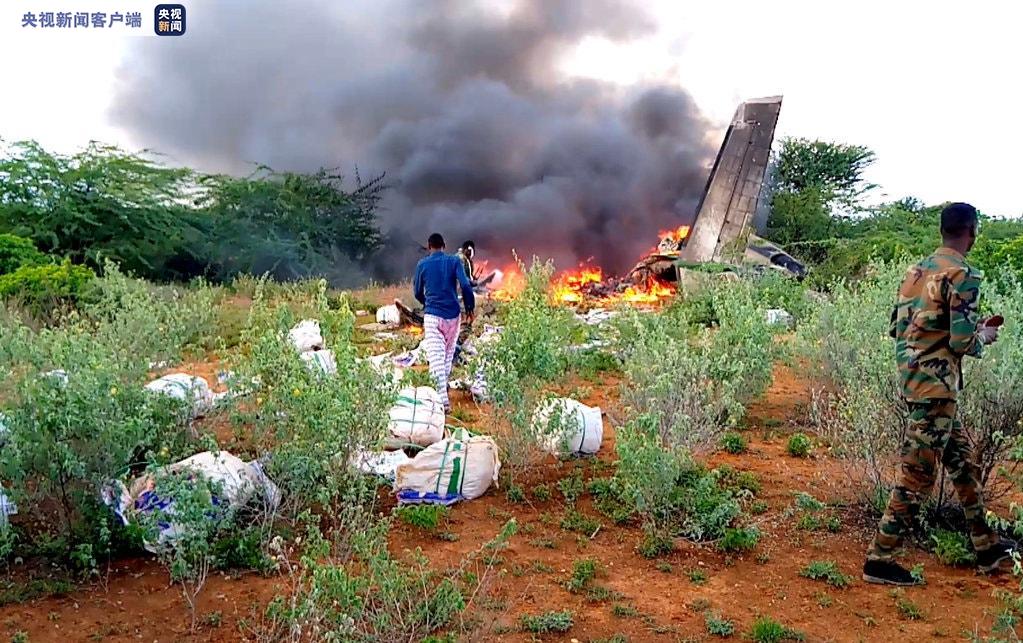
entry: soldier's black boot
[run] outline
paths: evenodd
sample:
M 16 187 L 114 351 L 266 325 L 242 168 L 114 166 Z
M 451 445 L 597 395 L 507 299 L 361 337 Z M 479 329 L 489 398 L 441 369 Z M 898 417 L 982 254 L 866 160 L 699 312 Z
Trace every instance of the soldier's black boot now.
M 911 586 L 921 584 L 922 581 L 916 578 L 907 570 L 895 562 L 890 561 L 866 560 L 863 569 L 863 580 L 869 583 L 903 586 Z
M 987 549 L 976 553 L 977 570 L 983 573 L 991 573 L 999 570 L 1003 565 L 1011 561 L 1013 549 L 1016 549 L 1016 543 L 1007 540 L 1003 540 Z

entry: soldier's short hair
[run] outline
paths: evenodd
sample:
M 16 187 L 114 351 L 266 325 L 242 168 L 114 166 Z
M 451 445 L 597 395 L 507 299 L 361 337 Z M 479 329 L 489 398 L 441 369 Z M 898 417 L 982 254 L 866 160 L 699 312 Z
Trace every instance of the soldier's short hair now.
M 956 202 L 948 205 L 941 211 L 940 222 L 941 232 L 946 235 L 953 236 L 960 236 L 978 224 L 978 213 L 976 208 L 968 203 Z
M 428 241 L 428 247 L 435 250 L 445 248 L 445 242 L 443 236 L 438 233 L 434 233 L 429 236 Z

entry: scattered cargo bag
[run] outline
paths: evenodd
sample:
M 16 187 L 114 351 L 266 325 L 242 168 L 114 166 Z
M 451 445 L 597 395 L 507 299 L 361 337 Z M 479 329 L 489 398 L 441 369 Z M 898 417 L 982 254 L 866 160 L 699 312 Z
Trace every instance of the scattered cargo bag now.
M 572 455 L 590 455 L 598 452 L 602 443 L 603 429 L 602 412 L 599 407 L 589 407 L 575 400 L 567 398 L 550 398 L 539 403 L 532 416 L 532 428 L 540 446 L 547 452 L 560 457 Z
M 204 378 L 181 373 L 176 373 L 163 376 L 151 382 L 145 386 L 146 390 L 170 396 L 185 403 L 189 411 L 190 417 L 198 417 L 209 411 L 220 398 L 225 395 L 212 392 L 208 383 Z
M 766 322 L 770 325 L 779 325 L 788 328 L 792 328 L 795 322 L 794 317 L 787 311 L 783 309 L 767 309 L 765 313 Z
M 4 493 L 2 485 L 0 485 L 0 528 L 5 528 L 8 524 L 8 516 L 18 514 L 18 509 L 14 502 Z
M 445 413 L 442 399 L 436 390 L 430 387 L 407 387 L 399 391 L 397 403 L 389 410 L 389 430 L 392 436 L 402 442 L 424 446 L 428 446 L 437 442 L 443 438 L 445 423 Z
M 363 359 L 357 358 L 356 362 L 364 362 L 369 363 L 374 370 L 383 377 L 385 383 L 394 386 L 399 385 L 404 375 L 404 369 L 394 365 L 391 353 L 385 353 L 385 354 L 373 356 Z
M 317 350 L 301 353 L 300 357 L 306 364 L 308 368 L 314 372 L 318 372 L 329 376 L 333 376 L 337 374 L 337 364 L 332 350 Z
M 303 320 L 289 331 L 288 336 L 298 352 L 303 353 L 315 350 L 320 350 L 324 348 L 324 341 L 322 336 L 319 322 L 315 320 Z
M 203 452 L 163 468 L 160 472 L 173 473 L 195 473 L 200 474 L 219 488 L 220 495 L 213 498 L 213 506 L 241 507 L 257 496 L 262 498 L 270 511 L 275 510 L 280 501 L 280 492 L 276 485 L 266 476 L 260 463 L 255 461 L 248 463 L 225 451 L 215 452 Z M 137 521 L 140 515 L 161 510 L 169 516 L 173 516 L 174 498 L 160 497 L 155 490 L 155 477 L 149 473 L 136 479 L 127 487 L 121 482 L 112 482 L 103 488 L 103 500 L 126 525 Z M 144 545 L 149 552 L 156 553 L 169 546 L 173 546 L 174 540 L 184 532 L 185 526 L 170 521 L 160 523 L 156 540 L 145 540 Z M 214 515 L 209 518 L 213 520 L 220 518 Z
M 350 461 L 351 466 L 364 473 L 383 477 L 393 484 L 395 480 L 397 467 L 408 463 L 413 460 L 401 450 L 376 452 L 360 450 L 353 454 Z
M 462 500 L 471 500 L 482 496 L 493 483 L 496 487 L 501 466 L 497 445 L 490 436 L 472 436 L 463 429 L 457 429 L 451 436 L 424 449 L 409 462 L 397 467 L 395 485 L 398 502 L 405 504 L 431 504 L 450 505 Z
M 396 305 L 392 304 L 378 308 L 376 312 L 376 322 L 385 326 L 396 327 L 400 325 L 401 319 L 399 311 Z

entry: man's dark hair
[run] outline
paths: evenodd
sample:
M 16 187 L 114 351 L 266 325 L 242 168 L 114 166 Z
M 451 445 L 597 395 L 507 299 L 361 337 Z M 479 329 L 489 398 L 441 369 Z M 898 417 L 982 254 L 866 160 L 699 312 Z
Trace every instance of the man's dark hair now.
M 444 248 L 446 244 L 443 237 L 438 233 L 434 233 L 429 236 L 428 241 L 428 247 L 435 250 Z
M 941 211 L 940 222 L 941 233 L 946 236 L 953 237 L 958 237 L 963 236 L 969 230 L 977 225 L 978 221 L 978 213 L 975 207 L 966 203 L 959 202 L 949 204 Z
M 467 250 L 470 248 L 475 249 L 475 245 L 474 241 L 470 240 L 466 240 L 461 246 L 462 251 L 463 250 Z

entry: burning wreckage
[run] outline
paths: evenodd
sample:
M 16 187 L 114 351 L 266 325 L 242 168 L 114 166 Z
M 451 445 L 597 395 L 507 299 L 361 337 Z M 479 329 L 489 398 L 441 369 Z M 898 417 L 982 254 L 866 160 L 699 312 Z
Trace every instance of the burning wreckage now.
M 747 100 L 739 105 L 729 126 L 712 168 L 693 223 L 660 233 L 659 243 L 623 277 L 606 277 L 599 267 L 585 266 L 557 275 L 552 286 L 552 295 L 558 300 L 572 304 L 592 303 L 601 305 L 614 303 L 653 304 L 673 296 L 687 269 L 714 263 L 727 271 L 741 265 L 780 270 L 799 280 L 805 276 L 806 268 L 783 250 L 754 233 L 764 228 L 767 212 L 762 201 L 762 190 L 782 99 L 777 96 Z M 522 276 L 513 268 L 505 271 L 495 270 L 480 281 L 481 290 L 497 301 L 512 298 L 522 287 Z M 402 325 L 422 326 L 422 315 L 397 301 L 396 306 Z

